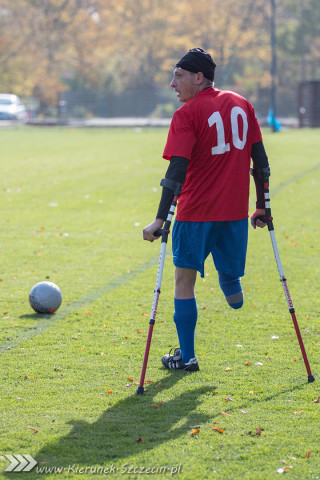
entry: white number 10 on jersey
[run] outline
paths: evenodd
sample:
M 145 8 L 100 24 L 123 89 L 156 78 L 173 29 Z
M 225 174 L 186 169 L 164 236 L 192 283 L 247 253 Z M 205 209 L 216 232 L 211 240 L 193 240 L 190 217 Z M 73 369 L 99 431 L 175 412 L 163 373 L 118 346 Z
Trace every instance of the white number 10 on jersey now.
M 245 146 L 247 137 L 248 127 L 247 115 L 241 107 L 237 106 L 232 108 L 230 116 L 231 125 L 232 133 L 232 138 L 233 144 L 237 149 L 242 150 Z M 216 124 L 217 134 L 217 146 L 212 147 L 212 155 L 221 154 L 230 151 L 230 143 L 225 144 L 225 131 L 223 121 L 219 111 L 215 111 L 208 119 L 209 128 Z M 241 141 L 239 134 L 239 130 L 238 117 L 241 116 L 243 121 L 243 137 Z

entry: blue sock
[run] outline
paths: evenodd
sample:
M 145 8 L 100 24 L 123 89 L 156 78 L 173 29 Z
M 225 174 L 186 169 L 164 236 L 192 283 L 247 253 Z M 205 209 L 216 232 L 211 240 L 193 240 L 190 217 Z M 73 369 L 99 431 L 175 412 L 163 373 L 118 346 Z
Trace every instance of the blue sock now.
M 189 299 L 174 299 L 175 310 L 174 317 L 174 321 L 176 325 L 177 332 L 179 340 L 182 357 L 182 361 L 185 363 L 188 363 L 190 359 L 195 357 L 195 349 L 194 344 L 196 323 L 197 323 L 198 312 L 197 307 L 196 298 L 191 298 Z
M 244 302 L 244 299 L 241 284 L 240 277 L 232 277 L 221 272 L 217 272 L 219 273 L 219 283 L 222 290 L 230 307 L 234 309 L 238 309 L 242 307 Z

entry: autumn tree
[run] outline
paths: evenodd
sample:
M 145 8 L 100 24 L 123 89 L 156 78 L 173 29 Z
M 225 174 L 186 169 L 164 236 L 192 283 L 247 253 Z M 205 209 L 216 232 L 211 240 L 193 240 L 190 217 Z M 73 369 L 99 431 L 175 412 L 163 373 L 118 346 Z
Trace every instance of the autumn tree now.
M 93 78 L 92 72 L 94 69 L 93 60 L 89 62 L 92 45 L 91 40 L 96 36 L 96 23 L 92 14 L 94 10 L 90 1 L 72 0 L 17 0 L 13 2 L 6 0 L 2 2 L 0 18 L 1 71 L 1 88 L 10 86 L 10 90 L 26 95 L 36 92 L 43 100 L 49 103 L 55 103 L 57 90 L 63 88 L 63 79 L 77 71 L 81 72 L 84 78 L 89 75 Z
M 13 92 L 25 96 L 36 94 L 46 103 L 56 104 L 57 90 L 66 89 L 105 89 L 118 92 L 136 86 L 152 89 L 167 87 L 176 61 L 191 47 L 201 47 L 209 51 L 217 64 L 216 87 L 235 89 L 255 101 L 261 91 L 270 88 L 270 62 L 271 58 L 270 39 L 270 3 L 262 0 L 180 0 L 0 0 L 0 90 Z M 278 90 L 281 96 L 291 95 L 292 99 L 300 79 L 319 78 L 320 41 L 318 0 L 277 0 L 277 19 Z

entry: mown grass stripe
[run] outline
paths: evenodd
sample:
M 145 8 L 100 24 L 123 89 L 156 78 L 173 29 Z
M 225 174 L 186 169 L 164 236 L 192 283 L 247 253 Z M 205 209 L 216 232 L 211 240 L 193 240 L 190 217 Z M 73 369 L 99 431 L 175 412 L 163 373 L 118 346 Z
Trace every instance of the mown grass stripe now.
M 71 313 L 86 305 L 91 303 L 107 293 L 121 286 L 144 271 L 155 265 L 160 257 L 156 256 L 153 256 L 144 264 L 136 268 L 131 272 L 116 278 L 111 282 L 109 282 L 87 294 L 81 297 L 76 301 L 71 303 L 69 307 L 52 316 L 50 315 L 41 316 L 41 319 L 36 327 L 29 332 L 24 332 L 19 335 L 13 340 L 0 345 L 0 354 L 11 349 L 12 347 L 16 346 L 22 342 L 40 334 L 46 330 L 52 325 L 67 317 Z M 275 195 L 287 187 L 291 184 L 307 175 L 316 171 L 320 168 L 320 162 L 317 165 L 294 176 L 285 182 L 280 184 L 271 191 L 271 197 Z M 256 201 L 252 201 L 249 206 L 252 206 Z
M 274 197 L 275 195 L 296 181 L 311 173 L 312 173 L 320 169 L 320 163 L 319 163 L 309 169 L 303 171 L 297 175 L 294 176 L 289 179 L 285 182 L 281 183 L 277 186 L 270 190 L 270 198 Z M 250 203 L 250 207 L 254 206 L 256 201 L 252 200 Z
M 14 340 L 4 343 L 0 345 L 0 354 L 5 352 L 16 346 L 22 342 L 42 333 L 52 325 L 67 317 L 73 312 L 96 300 L 107 293 L 123 285 L 142 273 L 144 271 L 154 266 L 158 262 L 159 258 L 158 256 L 153 256 L 147 260 L 144 264 L 138 266 L 128 273 L 118 277 L 85 295 L 84 295 L 77 300 L 73 302 L 67 307 L 53 315 L 46 315 L 30 314 L 33 316 L 39 316 L 39 322 L 37 326 L 29 332 L 25 331 L 19 335 L 16 336 Z

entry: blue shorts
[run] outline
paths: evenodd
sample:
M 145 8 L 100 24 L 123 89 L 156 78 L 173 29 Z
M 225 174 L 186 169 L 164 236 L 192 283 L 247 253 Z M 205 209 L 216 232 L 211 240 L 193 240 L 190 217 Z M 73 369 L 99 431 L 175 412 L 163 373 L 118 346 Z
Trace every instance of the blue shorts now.
M 248 237 L 248 219 L 232 221 L 188 222 L 175 220 L 172 235 L 173 262 L 176 267 L 192 269 L 199 271 L 202 277 L 204 277 L 204 262 L 211 252 L 216 270 L 233 277 L 240 277 L 244 275 Z

